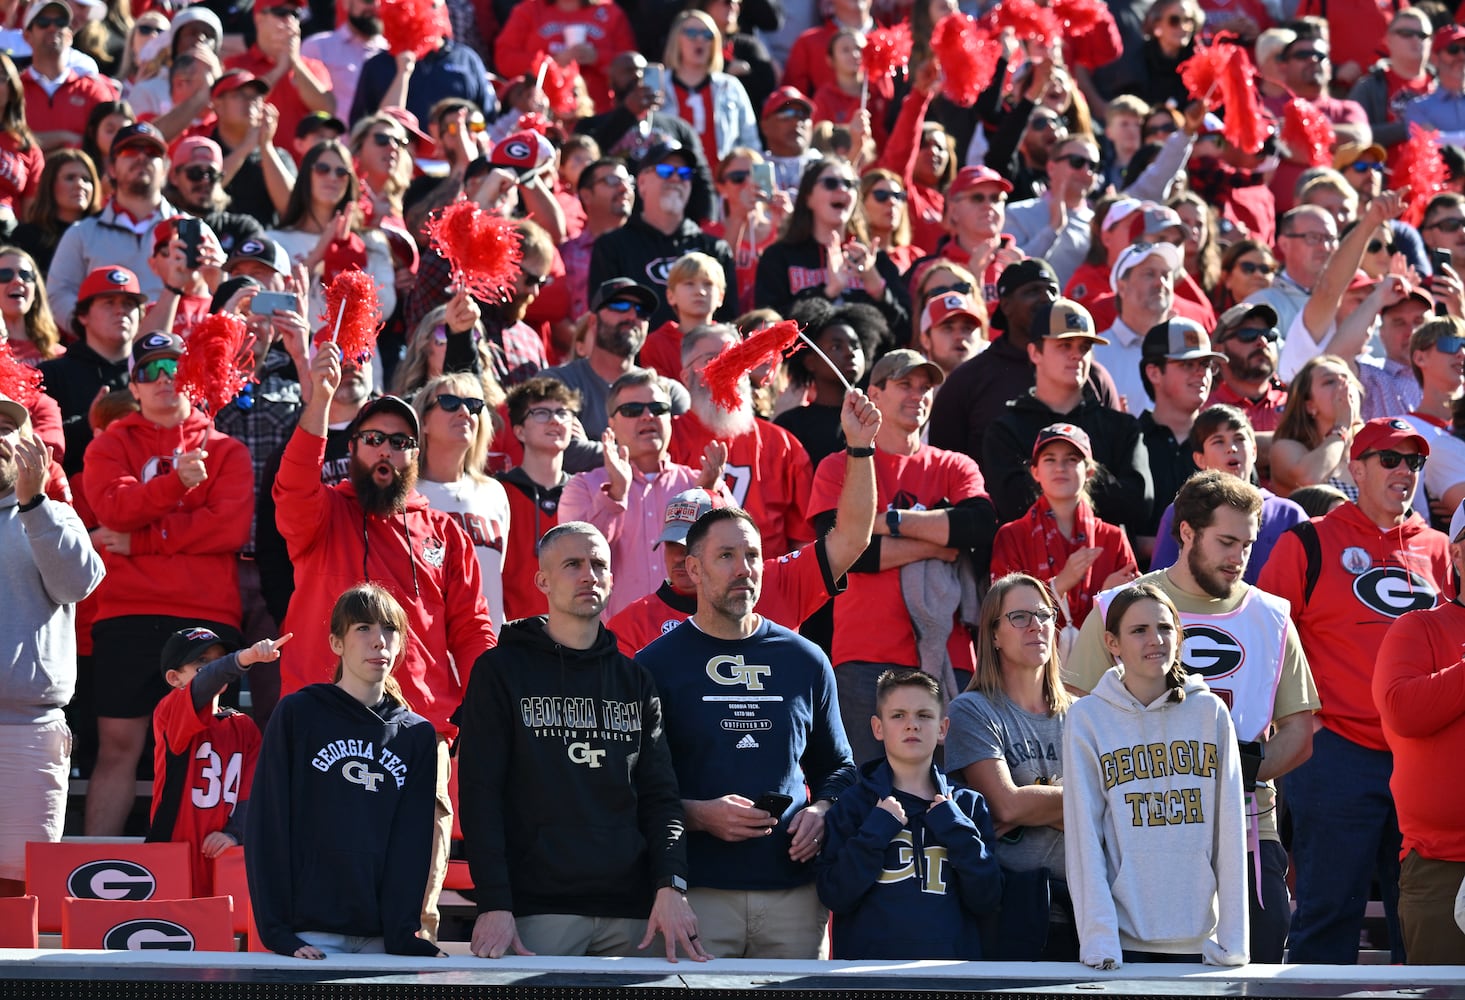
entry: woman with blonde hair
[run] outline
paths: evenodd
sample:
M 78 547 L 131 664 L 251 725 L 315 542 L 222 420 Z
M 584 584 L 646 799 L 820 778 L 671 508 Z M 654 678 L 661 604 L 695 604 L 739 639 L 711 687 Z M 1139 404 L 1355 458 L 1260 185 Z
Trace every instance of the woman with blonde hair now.
M 685 10 L 674 19 L 666 46 L 664 60 L 668 72 L 664 74 L 663 111 L 681 118 L 702 136 L 705 158 L 708 163 L 717 163 L 736 146 L 760 147 L 756 116 L 742 83 L 724 71 L 723 37 L 712 16 L 700 10 Z M 709 107 L 711 120 L 706 120 Z
M 858 214 L 863 220 L 873 249 L 884 251 L 903 273 L 927 253 L 926 249 L 912 245 L 912 230 L 908 205 L 908 195 L 901 177 L 889 169 L 877 167 L 864 173 L 860 180 Z
M 978 631 L 976 670 L 964 693 L 951 702 L 945 750 L 945 769 L 985 797 L 1000 838 L 994 849 L 1012 884 L 1035 883 L 1034 892 L 1058 905 L 1053 910 L 1067 919 L 1051 920 L 1046 906 L 1037 927 L 1028 926 L 1027 954 L 1006 953 L 989 958 L 1073 961 L 1078 957 L 1077 940 L 1067 901 L 1063 823 L 1063 732 L 1065 716 L 1072 701 L 1061 680 L 1056 627 L 1058 610 L 1048 586 L 1028 574 L 1013 573 L 996 580 L 982 602 Z
M 132 23 L 121 57 L 117 78 L 122 87 L 122 98 L 126 99 L 134 85 L 155 77 L 164 71 L 168 55 L 167 37 L 169 28 L 169 19 L 158 10 L 147 10 Z
M 1291 382 L 1288 400 L 1274 434 L 1270 454 L 1272 484 L 1278 495 L 1286 496 L 1301 486 L 1328 485 L 1342 491 L 1350 500 L 1357 501 L 1358 489 L 1349 470 L 1349 451 L 1354 434 L 1361 425 L 1362 386 L 1345 361 L 1334 355 L 1321 355 L 1305 363 Z
M 709 235 L 723 238 L 733 250 L 739 294 L 738 309 L 745 312 L 754 308 L 756 272 L 759 258 L 764 250 L 775 241 L 792 205 L 787 193 L 776 187 L 771 193 L 761 190 L 753 178 L 753 168 L 768 161 L 755 147 L 736 146 L 717 164 L 715 171 L 715 187 L 722 200 L 722 220 L 707 224 L 704 228 Z
M 457 370 L 468 370 L 481 382 L 481 395 L 494 411 L 505 402 L 506 395 L 494 376 L 492 349 L 471 297 L 458 294 L 447 303 L 436 307 L 425 314 L 409 337 L 406 352 L 393 377 L 392 393 L 410 401 L 427 382 L 446 373 L 450 334 L 470 334 L 474 363 Z M 454 318 L 448 318 L 451 309 Z
M 17 360 L 35 365 L 65 354 L 57 324 L 51 312 L 40 270 L 32 257 L 18 246 L 0 246 L 0 316 L 3 321 L 4 336 L 0 340 L 8 344 Z

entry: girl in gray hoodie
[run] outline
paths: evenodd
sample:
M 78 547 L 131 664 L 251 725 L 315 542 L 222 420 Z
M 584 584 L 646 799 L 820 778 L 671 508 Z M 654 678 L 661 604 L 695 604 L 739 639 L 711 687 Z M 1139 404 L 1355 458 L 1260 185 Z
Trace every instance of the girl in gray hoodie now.
M 1181 667 L 1181 617 L 1168 597 L 1154 585 L 1138 585 L 1121 590 L 1109 604 L 1104 642 L 1119 665 L 1105 673 L 1091 695 L 1070 707 L 1064 732 L 1065 787 L 1064 816 L 1066 862 L 1084 964 L 1097 968 L 1119 968 L 1123 961 L 1200 961 L 1213 965 L 1243 965 L 1249 960 L 1242 780 L 1233 726 L 1225 704 Z

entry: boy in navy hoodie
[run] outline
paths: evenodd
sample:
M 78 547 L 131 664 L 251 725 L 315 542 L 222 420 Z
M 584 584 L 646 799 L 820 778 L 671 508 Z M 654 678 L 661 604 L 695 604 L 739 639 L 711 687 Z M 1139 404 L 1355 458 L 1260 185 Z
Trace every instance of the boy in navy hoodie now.
M 901 669 L 884 672 L 877 681 L 876 715 L 870 719 L 875 738 L 885 744 L 885 756 L 861 766 L 859 782 L 840 796 L 826 818 L 826 843 L 818 859 L 817 887 L 821 901 L 834 913 L 832 956 L 837 959 L 942 959 L 979 960 L 983 957 L 979 923 L 998 907 L 1002 892 L 1002 871 L 991 848 L 995 833 L 982 795 L 968 789 L 952 789 L 932 761 L 949 725 L 938 680 L 919 670 Z

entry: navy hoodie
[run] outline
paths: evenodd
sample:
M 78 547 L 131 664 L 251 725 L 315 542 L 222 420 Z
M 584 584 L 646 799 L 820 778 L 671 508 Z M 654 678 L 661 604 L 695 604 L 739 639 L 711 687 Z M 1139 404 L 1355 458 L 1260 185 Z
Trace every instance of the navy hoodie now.
M 435 810 L 437 736 L 428 721 L 388 699 L 368 708 L 335 684 L 313 684 L 281 700 L 268 725 L 256 769 L 245 838 L 247 874 L 255 921 L 265 946 L 287 956 L 306 944 L 297 935 L 303 930 L 383 938 L 387 953 L 432 956 L 439 951 L 432 942 L 415 937 L 428 878 Z
M 817 860 L 817 886 L 820 899 L 834 914 L 832 950 L 835 959 L 882 960 L 982 960 L 981 922 L 1000 905 L 1003 883 L 1002 870 L 991 847 L 995 842 L 994 829 L 983 796 L 967 788 L 953 789 L 934 765 L 930 771 L 938 792 L 948 800 L 932 808 L 929 801 L 893 788 L 893 774 L 885 757 L 863 764 L 858 783 L 843 793 L 826 817 L 825 844 Z M 905 825 L 877 803 L 893 794 L 908 817 Z

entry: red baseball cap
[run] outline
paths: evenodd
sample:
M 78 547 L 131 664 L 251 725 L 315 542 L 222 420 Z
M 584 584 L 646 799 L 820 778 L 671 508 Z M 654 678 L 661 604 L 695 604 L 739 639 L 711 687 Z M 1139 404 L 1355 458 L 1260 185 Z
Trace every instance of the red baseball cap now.
M 1078 449 L 1087 461 L 1093 461 L 1091 442 L 1087 433 L 1080 427 L 1070 423 L 1063 422 L 1045 426 L 1038 434 L 1032 452 L 1032 459 L 1035 463 L 1044 448 L 1052 443 L 1061 441 L 1069 444 Z
M 223 95 L 245 87 L 250 87 L 256 90 L 262 96 L 268 93 L 270 89 L 269 85 L 249 71 L 241 69 L 231 69 L 220 75 L 211 88 L 210 93 L 213 98 L 217 98 Z
M 796 88 L 791 86 L 783 86 L 776 89 L 765 102 L 762 108 L 762 117 L 769 117 L 786 106 L 792 104 L 803 107 L 806 112 L 812 113 L 813 105 L 809 98 Z
M 1397 417 L 1383 417 L 1368 420 L 1355 436 L 1350 449 L 1350 459 L 1359 460 L 1366 453 L 1395 447 L 1407 441 L 1413 441 L 1418 445 L 1420 454 L 1428 456 L 1430 452 L 1429 441 L 1407 421 Z
M 984 165 L 962 167 L 949 187 L 945 197 L 951 198 L 982 185 L 989 184 L 997 185 L 1007 194 L 1013 190 L 1013 184 L 996 171 Z
M 139 281 L 132 271 L 123 267 L 115 266 L 94 269 L 86 276 L 80 287 L 77 300 L 78 306 L 97 296 L 105 294 L 122 294 L 131 296 L 139 306 L 148 302 L 147 296 L 141 293 Z
M 1465 39 L 1465 26 L 1456 23 L 1452 23 L 1435 31 L 1433 38 L 1433 46 L 1436 51 L 1448 45 Z
M 921 315 L 920 330 L 924 333 L 955 316 L 967 316 L 980 326 L 984 324 L 984 318 L 976 312 L 970 299 L 964 295 L 953 292 L 936 296 L 928 301 Z
M 522 180 L 540 171 L 553 162 L 555 147 L 542 135 L 529 129 L 509 134 L 494 146 L 489 159 L 491 164 L 514 171 Z
M 431 149 L 434 144 L 432 138 L 421 129 L 419 121 L 413 113 L 397 106 L 382 107 L 379 113 L 400 123 L 408 134 L 409 138 L 416 140 L 420 145 L 422 149 Z

